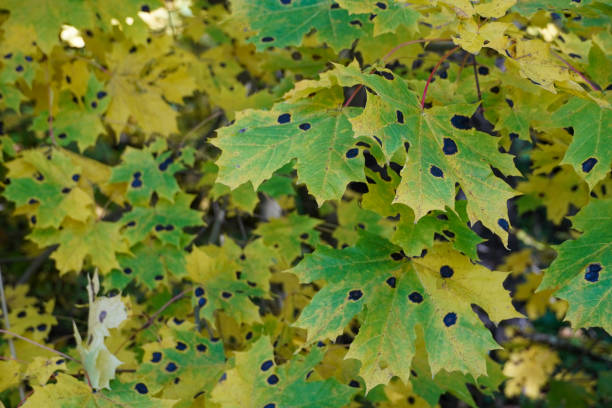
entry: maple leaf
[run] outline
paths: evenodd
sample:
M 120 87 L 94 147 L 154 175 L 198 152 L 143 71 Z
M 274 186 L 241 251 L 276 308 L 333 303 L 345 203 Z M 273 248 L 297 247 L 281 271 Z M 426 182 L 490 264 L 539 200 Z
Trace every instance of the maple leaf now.
M 131 120 L 136 123 L 146 134 L 157 133 L 164 135 L 179 132 L 176 123 L 177 111 L 163 99 L 181 105 L 183 96 L 192 92 L 196 87 L 195 80 L 187 74 L 188 56 L 182 59 L 177 56 L 167 56 L 166 53 L 170 53 L 171 43 L 169 38 L 163 38 L 144 46 L 136 47 L 124 42 L 115 45 L 108 59 L 111 76 L 106 88 L 111 99 L 105 118 L 119 138 L 120 133 Z M 143 69 L 152 64 L 155 68 L 147 70 Z
M 202 213 L 190 208 L 190 204 L 196 196 L 178 192 L 173 203 L 160 198 L 154 206 L 148 207 L 135 207 L 130 211 L 124 214 L 121 220 L 125 226 L 124 235 L 128 242 L 132 245 L 142 241 L 151 234 L 158 238 L 161 242 L 172 245 L 178 248 L 185 246 L 192 237 L 183 232 L 183 227 L 202 225 Z M 141 177 L 145 180 L 145 174 Z
M 455 371 L 450 372 L 443 369 L 433 376 L 429 365 L 425 342 L 422 335 L 418 335 L 416 346 L 416 352 L 413 361 L 410 382 L 414 390 L 419 396 L 427 401 L 430 406 L 435 406 L 438 402 L 442 393 L 449 392 L 466 403 L 473 407 L 478 407 L 466 385 L 470 384 L 477 387 L 481 393 L 492 396 L 499 386 L 505 379 L 499 364 L 494 361 L 489 357 L 485 357 L 486 363 L 486 375 L 482 375 L 475 378 L 471 375 Z
M 555 367 L 560 361 L 556 352 L 544 346 L 538 345 L 533 345 L 527 349 L 512 353 L 509 359 L 504 366 L 503 373 L 510 378 L 505 388 L 506 395 L 511 396 L 519 395 L 523 391 L 529 398 L 538 398 L 541 394 L 541 389 L 548 381 Z
M 374 143 L 380 143 L 388 161 L 399 148 L 405 148 L 407 152 L 399 186 L 394 201 L 405 204 L 413 209 L 417 220 L 424 216 L 428 211 L 455 207 L 455 184 L 458 183 L 467 197 L 467 213 L 472 222 L 479 220 L 490 229 L 507 240 L 508 227 L 506 201 L 516 194 L 509 186 L 493 174 L 491 167 L 497 168 L 506 175 L 519 175 L 511 156 L 500 153 L 495 139 L 466 125 L 476 106 L 471 105 L 450 105 L 422 110 L 416 95 L 410 88 L 407 82 L 388 71 L 378 71 L 373 74 L 362 74 L 355 64 L 345 67 L 336 65 L 334 70 L 328 72 L 318 81 L 305 81 L 304 86 L 291 92 L 289 97 L 296 98 L 313 88 L 336 82 L 343 86 L 350 86 L 359 83 L 371 88 L 377 95 L 370 95 L 362 114 L 350 119 L 357 135 L 369 136 Z M 491 199 L 491 192 L 495 192 L 495 199 Z
M 261 223 L 254 232 L 257 235 L 261 236 L 263 243 L 267 246 L 275 249 L 288 267 L 295 258 L 302 255 L 302 244 L 307 244 L 313 247 L 319 243 L 319 234 L 313 229 L 322 222 L 313 218 L 292 213 L 287 218 L 277 219 L 272 219 L 266 223 Z
M 135 375 L 148 388 L 152 390 L 161 390 L 161 397 L 170 400 L 188 400 L 192 399 L 201 392 L 210 393 L 215 385 L 220 380 L 226 365 L 222 342 L 218 339 L 208 339 L 191 330 L 175 330 L 164 327 L 158 334 L 160 341 L 142 345 L 145 352 L 142 363 L 139 367 Z
M 232 256 L 232 249 L 226 251 L 225 247 L 207 246 L 205 247 L 195 247 L 186 259 L 186 268 L 189 276 L 196 285 L 192 302 L 198 306 L 203 317 L 210 321 L 214 321 L 214 314 L 216 310 L 224 310 L 240 322 L 252 322 L 261 320 L 257 308 L 248 297 L 265 296 L 264 288 L 257 287 L 256 282 L 249 281 L 247 277 L 242 276 L 241 267 Z
M 321 247 L 290 271 L 306 283 L 325 278 L 327 285 L 316 294 L 309 305 L 303 311 L 295 325 L 308 329 L 308 342 L 338 335 L 348 322 L 366 306 L 364 321 L 346 357 L 362 360 L 360 375 L 365 379 L 368 389 L 378 384 L 386 384 L 394 374 L 406 382 L 410 375 L 410 365 L 415 352 L 416 328 L 422 327 L 433 375 L 443 368 L 449 371 L 457 370 L 477 376 L 486 373 L 484 352 L 498 347 L 471 308 L 471 304 L 477 304 L 487 311 L 492 320 L 497 321 L 518 316 L 501 284 L 508 274 L 489 271 L 483 267 L 475 265 L 447 245 L 436 245 L 422 258 L 414 258 L 409 262 L 403 262 L 399 249 L 380 237 L 366 236 L 355 246 L 340 251 Z
M 80 271 L 86 258 L 90 258 L 92 264 L 99 268 L 100 272 L 104 274 L 119 266 L 116 256 L 117 253 L 129 253 L 129 248 L 124 238 L 121 234 L 119 224 L 111 222 L 92 220 L 86 223 L 66 221 L 61 230 L 50 228 L 35 230 L 27 237 L 41 247 L 59 245 L 58 249 L 52 253 L 51 258 L 56 261 L 56 268 L 60 271 L 60 275 L 73 271 Z
M 314 347 L 307 356 L 296 355 L 291 360 L 280 366 L 275 365 L 273 351 L 269 338 L 263 336 L 254 343 L 248 351 L 235 353 L 235 367 L 227 371 L 227 378 L 211 392 L 213 401 L 219 403 L 228 408 L 257 407 L 289 407 L 304 408 L 327 407 L 332 408 L 343 406 L 349 402 L 352 395 L 358 390 L 339 383 L 336 379 L 332 378 L 321 381 L 307 381 L 308 374 L 323 357 L 323 350 Z M 244 390 L 238 394 L 231 390 Z
M 155 149 L 152 145 L 149 149 L 145 150 L 136 149 L 128 147 L 122 156 L 123 163 L 113 168 L 111 177 L 109 182 L 114 183 L 129 183 L 128 189 L 126 195 L 129 201 L 134 204 L 146 205 L 154 192 L 166 200 L 172 203 L 176 194 L 181 190 L 174 176 L 175 173 L 183 168 L 181 164 L 177 162 L 170 151 L 160 154 Z
M 126 406 L 148 408 L 170 408 L 175 405 L 176 401 L 154 398 L 149 395 L 149 391 L 144 384 L 139 382 L 129 383 L 113 383 L 113 390 L 103 390 L 93 394 L 91 388 L 84 383 L 73 377 L 59 372 L 56 377 L 56 382 L 41 387 L 35 385 L 33 394 L 26 400 L 23 406 L 35 408 L 43 406 L 60 406 L 64 408 L 111 408 L 119 406 Z
M 572 218 L 573 228 L 584 232 L 579 238 L 567 241 L 557 247 L 558 255 L 546 272 L 539 287 L 538 291 L 554 288 L 558 289 L 555 295 L 568 301 L 569 305 L 566 319 L 570 321 L 575 328 L 596 326 L 604 328 L 607 332 L 612 332 L 612 323 L 608 311 L 612 306 L 612 277 L 608 272 L 612 266 L 612 231 L 609 226 L 612 221 L 612 200 L 597 200 L 591 202 Z
M 17 213 L 24 213 L 28 215 L 31 223 L 39 228 L 59 227 L 66 220 L 70 220 L 85 222 L 94 216 L 93 210 L 94 204 L 92 195 L 87 188 L 87 181 L 81 178 L 83 168 L 76 165 L 63 150 L 55 150 L 48 154 L 40 150 L 30 150 L 22 152 L 21 157 L 5 164 L 9 169 L 8 177 L 13 178 L 5 191 L 6 197 L 17 204 Z
M 101 120 L 100 115 L 104 113 L 110 101 L 103 89 L 103 84 L 96 79 L 95 75 L 91 75 L 83 98 L 83 107 L 79 104 L 77 99 L 65 94 L 60 95 L 59 111 L 53 115 L 52 125 L 55 139 L 59 145 L 66 146 L 73 142 L 77 143 L 78 147 L 82 151 L 94 145 L 98 136 L 106 132 Z M 49 129 L 48 110 L 36 117 L 32 125 L 33 130 L 45 132 Z
M 289 45 L 301 46 L 303 36 L 313 28 L 317 29 L 317 36 L 320 41 L 329 44 L 334 51 L 338 52 L 345 48 L 349 48 L 353 41 L 360 36 L 362 32 L 353 21 L 360 21 L 361 25 L 369 23 L 366 15 L 351 15 L 345 10 L 339 7 L 331 0 L 307 0 L 254 2 L 245 0 L 232 0 L 232 6 L 238 16 L 245 19 L 253 30 L 258 32 L 248 41 L 254 43 L 259 51 L 271 46 L 282 48 Z M 269 16 L 274 16 L 275 24 L 269 24 Z
M 275 170 L 279 169 L 293 158 L 297 158 L 296 168 L 298 175 L 298 182 L 304 183 L 320 205 L 325 200 L 341 198 L 349 181 L 364 181 L 363 168 L 364 161 L 356 146 L 346 109 L 340 112 L 336 109 L 342 101 L 340 92 L 323 92 L 314 97 L 293 103 L 281 103 L 274 105 L 271 111 L 259 111 L 247 110 L 237 114 L 236 123 L 218 131 L 219 137 L 212 142 L 223 151 L 217 163 L 219 167 L 219 176 L 217 181 L 234 188 L 250 180 L 256 189 L 266 179 L 270 178 Z
M 142 241 L 129 249 L 133 256 L 119 254 L 117 258 L 120 265 L 120 270 L 115 270 L 105 279 L 105 283 L 114 288 L 122 289 L 134 279 L 145 284 L 148 288 L 153 289 L 161 283 L 168 282 L 169 276 L 181 277 L 185 275 L 185 258 L 187 254 L 182 248 L 177 248 L 170 245 L 165 245 L 154 239 Z
M 46 54 L 50 53 L 53 46 L 59 43 L 59 34 L 61 26 L 65 23 L 69 22 L 78 27 L 89 27 L 93 25 L 94 19 L 94 15 L 91 9 L 85 1 L 71 0 L 50 0 L 36 1 L 35 4 L 24 4 L 24 2 L 19 0 L 7 0 L 1 7 L 10 10 L 10 16 L 4 27 L 5 30 L 10 30 L 14 27 L 25 26 L 33 29 L 37 35 L 37 44 Z
M 594 101 L 578 98 L 571 98 L 568 102 L 553 113 L 551 120 L 555 127 L 572 127 L 574 131 L 573 139 L 568 148 L 562 162 L 573 166 L 578 174 L 582 175 L 591 189 L 609 173 L 612 162 L 612 151 L 609 147 L 612 142 L 612 108 L 608 106 L 600 106 Z

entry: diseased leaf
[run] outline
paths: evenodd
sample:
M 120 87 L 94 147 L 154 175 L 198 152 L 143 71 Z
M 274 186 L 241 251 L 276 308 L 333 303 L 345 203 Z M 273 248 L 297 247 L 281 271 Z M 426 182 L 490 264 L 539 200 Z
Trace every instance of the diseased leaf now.
M 213 143 L 224 151 L 217 163 L 219 167 L 219 176 L 217 181 L 234 188 L 250 180 L 257 189 L 263 181 L 270 178 L 274 172 L 292 159 L 297 158 L 296 168 L 298 175 L 298 182 L 304 183 L 320 205 L 326 200 L 341 198 L 349 181 L 364 181 L 363 168 L 363 158 L 356 147 L 347 111 L 334 110 L 342 103 L 339 92 L 324 92 L 319 95 L 293 103 L 289 102 L 277 104 L 269 111 L 246 111 L 237 116 L 236 122 L 232 126 L 220 129 L 218 138 Z
M 568 148 L 562 162 L 572 165 L 578 174 L 582 176 L 591 188 L 604 178 L 612 165 L 612 151 L 609 147 L 612 142 L 612 109 L 608 106 L 600 106 L 593 101 L 577 98 L 573 98 L 551 115 L 551 119 L 556 127 L 573 127 L 574 131 L 573 139 Z
M 565 242 L 557 248 L 558 255 L 546 272 L 537 291 L 553 288 L 558 289 L 555 295 L 568 301 L 569 307 L 566 317 L 575 328 L 596 326 L 612 333 L 612 321 L 608 312 L 612 306 L 612 277 L 609 272 L 612 267 L 612 230 L 610 226 L 612 214 L 612 200 L 598 200 L 590 203 L 572 218 L 573 228 L 584 232 L 579 238 Z
M 273 349 L 268 338 L 264 336 L 254 343 L 248 351 L 236 353 L 235 367 L 227 372 L 227 378 L 213 390 L 212 400 L 228 408 L 239 408 L 247 406 L 261 407 L 265 406 L 306 408 L 325 407 L 334 408 L 348 403 L 351 397 L 357 390 L 341 384 L 332 378 L 321 381 L 308 381 L 309 373 L 313 368 L 323 357 L 322 349 L 313 348 L 307 356 L 297 355 L 283 365 L 277 366 L 274 361 Z M 236 393 L 231 390 L 243 390 L 244 392 Z
M 366 308 L 364 322 L 346 357 L 362 360 L 361 374 L 369 388 L 379 384 L 386 384 L 394 374 L 407 381 L 410 375 L 410 367 L 415 351 L 417 328 L 423 329 L 431 369 L 434 374 L 443 368 L 450 371 L 457 370 L 477 376 L 486 373 L 484 356 L 486 351 L 498 347 L 471 308 L 472 303 L 482 307 L 494 322 L 517 316 L 502 285 L 507 274 L 489 271 L 473 263 L 446 245 L 436 245 L 423 257 L 404 262 L 398 248 L 378 237 L 370 236 L 362 239 L 356 246 L 339 251 L 321 247 L 291 271 L 306 283 L 325 278 L 327 285 L 317 293 L 296 322 L 297 326 L 308 329 L 308 342 L 333 337 L 339 334 L 352 318 Z

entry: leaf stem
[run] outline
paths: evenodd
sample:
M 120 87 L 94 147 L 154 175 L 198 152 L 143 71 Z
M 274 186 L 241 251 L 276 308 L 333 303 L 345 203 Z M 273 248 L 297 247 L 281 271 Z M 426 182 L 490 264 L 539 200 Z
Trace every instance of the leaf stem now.
M 425 85 L 422 97 L 421 104 L 421 108 L 422 112 L 424 110 L 426 94 L 427 94 L 428 87 L 433 78 L 434 75 L 439 67 L 446 59 L 460 48 L 461 47 L 457 46 L 452 49 L 446 52 L 438 62 L 430 74 L 428 79 Z
M 76 362 L 82 365 L 82 362 L 66 354 L 48 347 L 41 344 L 32 340 L 15 333 L 8 330 L 0 329 L 0 333 L 2 333 L 10 335 L 27 342 L 33 345 L 59 355 L 65 358 Z M 11 341 L 11 339 L 8 340 Z
M 434 38 L 432 39 L 421 39 L 408 41 L 403 43 L 399 44 L 389 51 L 386 55 L 381 58 L 381 62 L 385 62 L 389 57 L 402 48 L 411 45 L 419 43 L 431 42 L 438 41 L 451 41 L 451 39 L 449 38 Z
M 475 83 L 478 97 L 479 105 L 478 109 L 482 112 L 484 111 L 482 103 L 482 96 L 480 87 L 477 67 L 476 56 L 472 54 L 472 62 L 475 79 Z
M 4 324 L 7 330 L 10 330 L 10 324 L 8 314 L 8 309 L 4 289 L 3 285 L 2 272 L 0 267 L 0 299 L 2 311 L 4 318 Z M 12 358 L 17 361 L 17 356 L 14 344 L 11 338 L 8 338 L 9 347 Z M 23 386 L 20 382 L 19 391 L 20 399 L 22 400 L 26 397 Z
M 430 42 L 439 41 L 452 41 L 448 38 L 434 38 L 432 39 L 420 39 L 407 41 L 397 45 L 381 58 L 381 62 L 384 63 L 389 57 L 402 48 L 413 44 Z M 363 83 L 357 86 L 357 87 L 349 97 L 344 103 L 341 107 L 347 107 L 357 94 L 363 87 Z M 371 73 L 375 70 L 373 68 L 370 73 Z
M 552 54 L 564 63 L 569 69 L 577 74 L 586 82 L 590 85 L 592 89 L 596 91 L 600 91 L 602 90 L 600 86 L 590 80 L 582 73 L 578 70 L 570 63 L 565 59 L 554 52 L 552 52 Z

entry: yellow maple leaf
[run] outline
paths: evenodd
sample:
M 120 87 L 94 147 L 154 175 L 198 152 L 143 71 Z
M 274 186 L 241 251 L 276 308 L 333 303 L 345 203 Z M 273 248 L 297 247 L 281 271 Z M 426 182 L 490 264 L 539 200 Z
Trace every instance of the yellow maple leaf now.
M 542 387 L 548 382 L 549 378 L 555 367 L 560 361 L 556 352 L 542 345 L 533 345 L 527 349 L 511 353 L 509 360 L 504 364 L 503 374 L 510 377 L 505 387 L 505 394 L 509 397 L 520 395 L 522 393 L 531 398 L 540 398 Z

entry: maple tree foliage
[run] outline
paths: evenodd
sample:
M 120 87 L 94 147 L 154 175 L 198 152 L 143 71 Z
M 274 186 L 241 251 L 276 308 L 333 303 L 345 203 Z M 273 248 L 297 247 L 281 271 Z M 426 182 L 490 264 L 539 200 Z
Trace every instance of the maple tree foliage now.
M 603 407 L 612 404 L 612 147 L 612 6 L 605 0 L 171 0 L 59 0 L 6 0 L 0 6 L 0 407 L 319 407 L 500 406 Z

